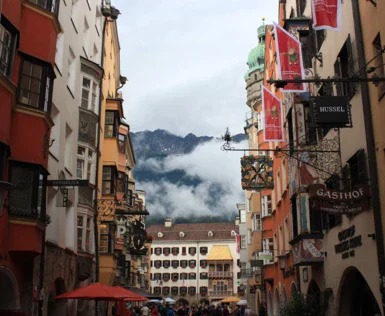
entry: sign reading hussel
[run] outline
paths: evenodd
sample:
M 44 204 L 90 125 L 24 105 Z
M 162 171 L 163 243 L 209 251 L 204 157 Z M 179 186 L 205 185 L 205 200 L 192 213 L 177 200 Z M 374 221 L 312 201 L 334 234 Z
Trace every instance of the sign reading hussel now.
M 271 93 L 266 87 L 262 86 L 262 94 L 263 115 L 264 137 L 264 141 L 284 141 L 283 116 L 282 102 Z
M 276 43 L 278 66 L 280 70 L 281 79 L 284 80 L 305 79 L 305 75 L 303 66 L 303 62 L 301 44 L 295 37 L 274 22 Z M 306 87 L 304 83 L 289 83 L 281 90 L 284 92 L 306 92 Z
M 318 30 L 328 29 L 333 30 L 339 30 L 340 26 L 341 6 L 341 0 L 312 0 L 313 25 L 313 29 Z

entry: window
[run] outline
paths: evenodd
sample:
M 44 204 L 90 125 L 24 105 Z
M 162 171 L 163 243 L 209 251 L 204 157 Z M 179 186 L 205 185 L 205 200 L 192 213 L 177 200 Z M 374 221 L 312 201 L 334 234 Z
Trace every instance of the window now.
M 170 248 L 166 247 L 168 248 L 163 248 L 163 253 L 166 257 L 167 256 L 170 254 Z
M 180 273 L 180 279 L 183 280 L 187 280 L 188 278 L 188 274 L 186 273 Z
M 116 137 L 117 135 L 117 131 L 119 123 L 118 122 L 118 118 L 119 116 L 117 112 L 115 111 L 106 111 L 105 125 L 105 129 L 104 133 L 105 137 Z
M 314 115 L 311 107 L 309 103 L 307 102 L 303 104 L 304 112 L 305 125 L 306 135 L 306 143 L 309 145 L 313 145 L 317 144 L 317 133 L 315 129 L 314 128 Z
M 170 288 L 168 287 L 163 287 L 162 291 L 163 295 L 168 295 L 170 291 Z
M 125 154 L 125 146 L 126 136 L 123 134 L 119 134 L 118 137 L 118 145 L 119 151 L 121 154 Z
M 266 195 L 261 197 L 262 215 L 262 217 L 268 216 L 272 214 L 272 208 L 271 195 Z
M 186 255 L 186 247 L 182 247 L 182 255 Z
M 67 85 L 71 92 L 72 92 L 73 95 L 75 90 L 76 74 L 76 57 L 71 47 L 69 47 L 68 58 L 67 67 L 68 65 L 67 84 Z
M 181 267 L 183 268 L 187 268 L 187 260 L 181 260 L 180 263 Z
M 204 296 L 207 295 L 208 289 L 207 287 L 200 287 L 200 294 Z
M 208 251 L 208 248 L 206 247 L 200 247 L 200 254 L 202 255 L 206 255 Z
M 163 267 L 166 268 L 166 269 L 170 267 L 170 261 L 169 260 L 165 260 L 164 262 L 163 260 Z
M 0 33 L 0 72 L 6 77 L 10 78 L 11 76 L 12 65 L 13 63 L 16 46 L 18 33 L 16 28 L 3 16 L 1 16 Z
M 299 233 L 298 229 L 298 225 L 297 206 L 297 197 L 296 195 L 291 198 L 291 208 L 292 226 L 292 238 L 294 239 Z
M 171 287 L 171 294 L 174 295 L 178 295 L 178 287 Z
M 83 76 L 82 89 L 82 94 L 81 107 L 85 109 L 89 110 L 93 112 L 96 112 L 97 107 L 98 95 L 98 84 L 94 81 L 88 78 L 84 77 Z
M 20 69 L 19 94 L 18 100 L 23 105 L 35 108 L 41 111 L 49 113 L 51 108 L 52 96 L 54 73 L 50 64 L 24 54 L 23 57 Z
M 154 280 L 159 281 L 162 279 L 162 274 L 160 273 L 154 273 Z
M 193 256 L 196 254 L 196 247 L 189 247 L 189 254 Z
M 188 291 L 190 295 L 195 295 L 196 293 L 196 287 L 190 287 L 189 286 Z
M 366 162 L 366 158 L 364 148 L 356 152 L 350 159 L 349 157 L 348 163 L 343 170 L 343 177 L 345 190 L 350 190 L 356 187 L 357 185 L 367 183 L 368 178 L 367 171 Z
M 8 146 L 7 146 L 1 142 L 0 143 L 0 181 L 3 180 L 5 180 L 5 173 L 7 161 L 8 156 L 9 152 Z M 1 215 L 1 210 L 0 213 Z
M 154 294 L 160 295 L 161 293 L 161 287 L 154 287 Z
M 196 278 L 196 273 L 189 273 L 189 279 L 191 280 L 195 280 Z
M 274 242 L 273 238 L 267 238 L 263 239 L 263 251 L 264 253 L 268 253 L 272 255 L 273 255 L 274 251 Z M 264 264 L 268 264 L 273 262 L 274 261 L 274 257 L 273 260 L 264 260 Z
M 48 11 L 57 15 L 58 14 L 59 4 L 59 0 L 28 0 L 29 2 L 34 4 Z
M 115 193 L 116 175 L 116 169 L 115 167 L 107 166 L 103 166 L 103 170 L 102 187 L 102 194 L 113 194 Z
M 352 73 L 353 66 L 353 56 L 351 40 L 350 35 L 349 35 L 342 48 L 335 62 L 334 67 L 336 77 L 344 78 L 351 77 Z M 352 98 L 355 92 L 354 89 L 354 83 L 337 83 L 336 86 L 337 91 L 337 95 L 342 96 L 346 96 Z
M 187 293 L 187 287 L 182 286 L 181 288 L 180 286 L 180 295 L 186 295 Z
M 376 56 L 374 60 L 374 62 L 375 74 L 379 77 L 384 79 L 385 75 L 384 66 L 385 66 L 383 57 L 381 40 L 380 33 L 378 33 L 372 45 L 373 45 L 373 55 Z M 380 82 L 377 88 L 378 90 L 378 98 L 381 99 L 385 93 L 385 82 Z
M 303 62 L 304 68 L 311 68 L 313 67 L 312 63 L 312 59 L 314 56 L 316 52 L 316 48 L 315 35 L 312 30 L 311 28 L 308 30 L 299 31 L 299 39 L 302 45 L 302 52 Z
M 90 252 L 91 248 L 90 246 L 91 228 L 91 217 L 90 217 L 83 215 L 78 215 L 77 218 L 77 245 L 78 243 L 77 249 L 80 251 Z
M 155 268 L 159 269 L 161 266 L 161 261 L 160 260 L 156 260 L 155 262 L 154 260 L 154 264 Z
M 201 260 L 200 263 L 200 267 L 203 268 L 207 268 L 207 260 Z
M 250 244 L 251 244 L 252 238 L 252 231 L 253 230 L 249 229 L 247 231 L 247 243 Z
M 196 260 L 190 260 L 189 265 L 190 268 L 195 268 L 196 266 Z
M 247 248 L 246 243 L 246 237 L 245 235 L 241 235 L 241 249 L 245 249 Z
M 201 280 L 205 280 L 208 279 L 208 273 L 200 273 L 200 278 Z
M 161 255 L 161 248 L 155 248 L 155 253 L 157 256 Z
M 176 282 L 177 280 L 178 282 L 178 277 L 179 277 L 178 273 L 172 273 L 172 277 L 171 275 L 172 279 L 172 281 Z
M 77 165 L 76 170 L 77 178 L 80 179 L 88 179 L 90 183 L 93 183 L 92 173 L 94 158 L 94 153 L 92 149 L 81 147 L 79 145 L 77 152 Z
M 163 281 L 165 281 L 166 282 L 170 280 L 170 273 L 163 273 Z
M 240 210 L 240 223 L 246 223 L 246 210 Z
M 114 251 L 115 239 L 115 234 L 114 225 L 111 225 L 107 223 L 101 223 L 99 229 L 100 233 L 100 237 L 99 250 L 102 253 L 110 253 Z
M 172 267 L 174 268 L 178 268 L 179 266 L 179 261 L 177 260 L 173 260 L 172 263 Z
M 252 217 L 252 230 L 255 231 L 260 231 L 262 228 L 261 215 L 258 213 L 254 213 Z
M 124 172 L 120 172 L 119 170 L 118 174 L 117 183 L 117 192 L 125 193 L 126 191 L 127 186 L 126 179 L 126 174 Z
M 285 246 L 285 250 L 289 250 L 290 249 L 289 238 L 289 230 L 288 219 L 287 217 L 284 221 L 284 230 Z
M 178 255 L 179 253 L 179 248 L 175 247 L 173 247 L 172 250 L 172 254 L 174 255 Z

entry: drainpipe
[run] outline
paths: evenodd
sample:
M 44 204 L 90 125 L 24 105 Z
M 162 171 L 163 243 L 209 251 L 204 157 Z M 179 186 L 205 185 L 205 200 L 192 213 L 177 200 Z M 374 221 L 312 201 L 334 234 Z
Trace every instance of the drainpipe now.
M 98 194 L 99 165 L 99 158 L 100 138 L 100 134 L 101 114 L 102 106 L 103 84 L 103 80 L 104 72 L 100 81 L 99 90 L 99 111 L 98 122 L 97 143 L 96 150 L 97 154 L 96 159 L 96 173 L 95 177 L 96 191 L 96 195 L 94 205 L 95 212 L 94 215 L 94 229 L 95 251 L 95 282 L 99 282 L 99 269 L 100 271 L 99 262 L 99 253 L 98 230 L 98 226 L 97 222 L 98 216 L 97 202 Z M 104 64 L 104 53 L 105 35 L 105 31 L 108 17 L 105 17 L 103 25 L 102 37 L 101 50 L 101 67 L 103 70 Z M 98 301 L 95 301 L 95 315 L 98 316 Z M 101 6 L 103 8 L 103 0 Z
M 46 226 L 45 222 L 46 220 L 46 197 L 47 179 L 47 175 L 44 175 L 42 186 L 41 210 L 40 219 L 45 226 L 42 234 L 41 247 L 42 247 L 40 259 L 40 264 L 39 287 L 39 295 L 44 288 L 45 260 L 45 248 L 46 230 Z M 43 316 L 44 302 L 44 295 L 42 300 L 39 299 L 38 306 L 38 314 L 39 316 Z
M 385 307 L 385 295 L 384 291 L 385 271 L 384 235 L 382 225 L 381 207 L 380 202 L 378 176 L 377 172 L 376 150 L 374 137 L 370 98 L 369 92 L 368 83 L 361 83 L 361 91 L 366 137 L 368 156 L 369 173 L 371 181 L 371 190 L 373 210 L 375 233 L 376 239 L 377 257 L 379 269 L 379 277 L 380 289 L 382 300 L 382 306 Z M 359 0 L 352 0 L 352 5 L 354 22 L 354 28 L 357 44 L 357 59 L 366 62 L 364 47 L 362 28 L 362 23 L 360 15 Z M 366 71 L 362 71 L 361 75 L 365 78 L 367 77 Z

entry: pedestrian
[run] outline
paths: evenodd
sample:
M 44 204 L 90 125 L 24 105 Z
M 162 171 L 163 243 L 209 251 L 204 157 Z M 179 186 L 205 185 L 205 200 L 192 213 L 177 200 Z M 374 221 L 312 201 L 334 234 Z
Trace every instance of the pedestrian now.
M 266 316 L 266 309 L 264 305 L 265 304 L 261 304 L 259 308 L 259 316 Z
M 156 307 L 155 305 L 152 309 L 151 316 L 159 316 L 159 313 L 157 308 Z
M 144 316 L 148 316 L 149 312 L 149 308 L 145 305 L 144 305 L 141 310 L 141 315 Z

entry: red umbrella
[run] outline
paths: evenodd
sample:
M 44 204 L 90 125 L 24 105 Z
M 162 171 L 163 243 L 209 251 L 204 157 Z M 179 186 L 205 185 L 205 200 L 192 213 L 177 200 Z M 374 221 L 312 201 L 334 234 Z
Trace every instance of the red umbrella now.
M 109 286 L 99 283 L 94 283 L 85 287 L 71 291 L 67 293 L 55 297 L 55 299 L 74 299 L 97 300 L 101 300 L 114 301 L 130 297 L 126 292 L 125 294 L 113 287 Z
M 127 301 L 146 301 L 149 299 L 145 297 L 128 290 L 124 288 L 117 286 L 116 286 L 113 288 L 117 290 L 119 294 L 123 295 L 127 295 L 127 297 L 124 297 L 124 300 Z

